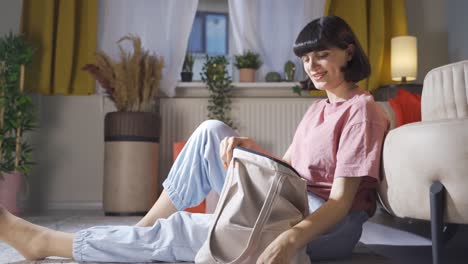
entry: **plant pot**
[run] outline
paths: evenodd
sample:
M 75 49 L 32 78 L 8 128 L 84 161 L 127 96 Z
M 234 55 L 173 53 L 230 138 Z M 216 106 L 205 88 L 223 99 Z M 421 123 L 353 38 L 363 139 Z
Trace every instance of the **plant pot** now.
M 254 69 L 246 68 L 242 68 L 240 69 L 239 70 L 239 81 L 242 82 L 255 82 L 255 78 L 256 70 Z
M 20 190 L 23 176 L 20 172 L 12 172 L 8 173 L 2 172 L 3 178 L 4 179 L 0 179 L 0 204 L 13 214 L 19 215 L 20 211 L 17 201 L 17 196 Z
M 193 74 L 193 72 L 181 72 L 181 80 L 184 82 L 192 82 Z
M 159 185 L 158 173 L 159 167 L 159 145 L 160 119 L 158 114 L 142 112 L 113 112 L 106 114 L 105 121 L 104 185 L 103 188 L 103 206 L 106 215 L 143 215 L 147 213 L 158 197 Z

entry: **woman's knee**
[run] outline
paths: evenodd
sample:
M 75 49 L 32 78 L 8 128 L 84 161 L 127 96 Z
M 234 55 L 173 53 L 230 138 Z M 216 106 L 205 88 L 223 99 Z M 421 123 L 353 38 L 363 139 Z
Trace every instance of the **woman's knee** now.
M 346 258 L 351 256 L 355 247 L 358 242 L 362 232 L 362 229 L 349 233 L 344 233 L 339 236 L 333 235 L 325 235 L 321 237 L 314 241 L 310 242 L 307 246 L 307 253 L 312 260 L 320 260 L 337 259 Z
M 233 129 L 221 121 L 213 119 L 212 119 L 204 121 L 200 124 L 199 129 L 201 129 L 217 134 L 228 135 L 233 136 L 231 135 L 237 134 Z
M 356 244 L 358 243 L 362 233 L 363 227 L 363 223 L 369 218 L 365 212 L 353 212 L 346 217 L 343 222 L 339 224 L 328 233 L 321 236 L 307 245 L 307 252 L 311 259 L 318 260 L 330 259 L 345 258 L 351 256 Z

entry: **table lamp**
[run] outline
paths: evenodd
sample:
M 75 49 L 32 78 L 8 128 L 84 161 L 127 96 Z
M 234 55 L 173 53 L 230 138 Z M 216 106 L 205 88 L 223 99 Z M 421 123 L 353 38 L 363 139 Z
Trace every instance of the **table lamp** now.
M 412 36 L 399 36 L 391 39 L 391 75 L 393 81 L 398 81 L 402 83 L 406 83 L 408 81 L 412 81 L 416 80 L 417 74 L 417 41 L 416 37 Z

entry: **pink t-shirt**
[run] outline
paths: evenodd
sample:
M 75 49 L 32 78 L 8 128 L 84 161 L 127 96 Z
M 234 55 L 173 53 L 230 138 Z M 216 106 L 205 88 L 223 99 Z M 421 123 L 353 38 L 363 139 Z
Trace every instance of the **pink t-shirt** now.
M 333 181 L 336 177 L 363 177 L 362 181 L 354 200 L 351 210 L 364 210 L 371 216 L 375 212 L 376 204 L 375 188 L 379 180 L 379 170 L 382 146 L 384 137 L 389 128 L 389 120 L 384 112 L 377 104 L 369 93 L 358 88 L 353 96 L 346 101 L 331 103 L 326 99 L 317 101 L 312 104 L 298 126 L 293 139 L 291 149 L 291 164 L 308 183 L 308 190 L 327 200 L 329 197 Z

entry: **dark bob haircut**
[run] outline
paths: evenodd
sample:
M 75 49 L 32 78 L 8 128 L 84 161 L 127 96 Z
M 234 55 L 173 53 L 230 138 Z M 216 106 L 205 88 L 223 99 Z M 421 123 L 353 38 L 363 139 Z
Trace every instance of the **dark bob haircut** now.
M 314 20 L 305 26 L 299 34 L 295 42 L 293 50 L 296 56 L 301 57 L 310 52 L 318 51 L 328 49 L 333 47 L 341 49 L 346 49 L 349 44 L 354 44 L 353 58 L 341 69 L 344 73 L 344 79 L 349 82 L 358 82 L 368 77 L 371 71 L 369 61 L 362 48 L 358 40 L 350 27 L 342 18 L 335 16 L 326 16 Z

